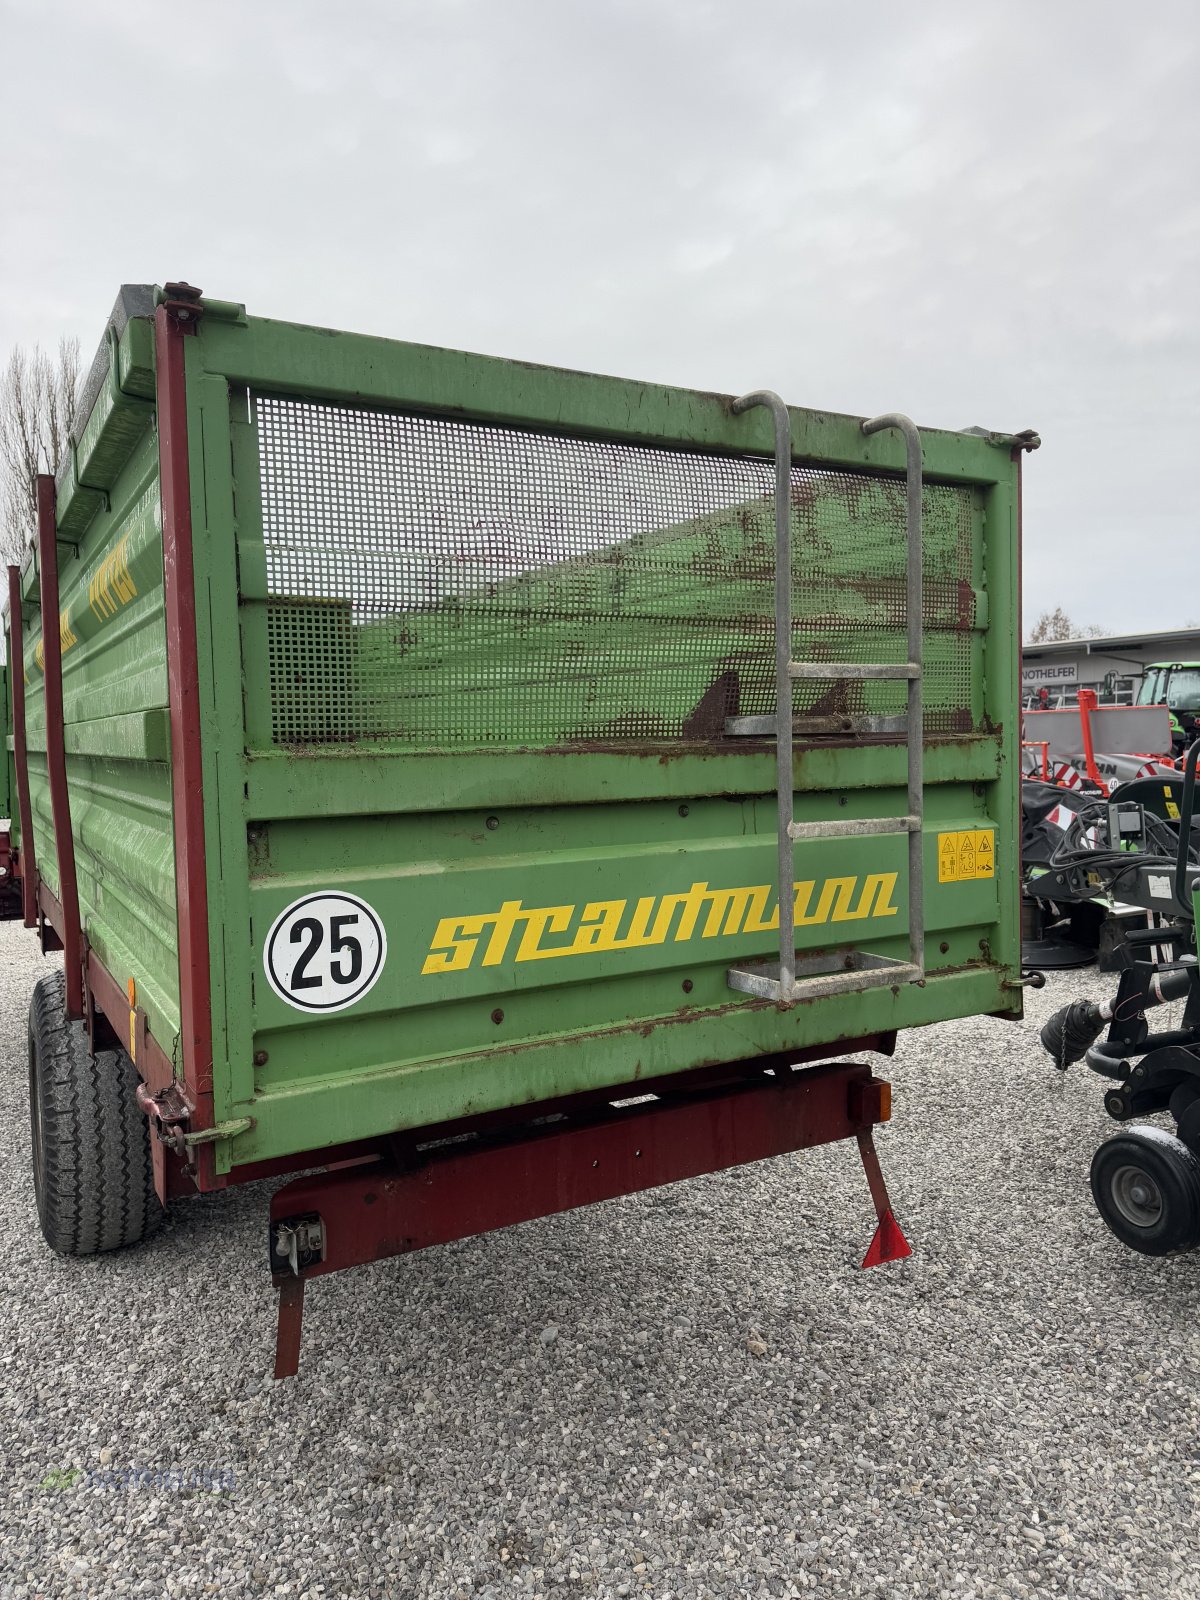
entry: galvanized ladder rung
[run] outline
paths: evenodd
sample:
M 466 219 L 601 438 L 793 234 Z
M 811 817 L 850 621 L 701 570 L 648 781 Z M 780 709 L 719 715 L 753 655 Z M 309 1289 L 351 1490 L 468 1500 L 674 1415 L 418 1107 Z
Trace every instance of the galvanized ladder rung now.
M 893 412 L 862 422 L 865 435 L 895 428 L 905 438 L 907 471 L 906 553 L 907 662 L 897 663 L 798 662 L 792 659 L 791 515 L 791 419 L 785 403 L 771 391 L 755 391 L 733 402 L 735 415 L 759 406 L 769 409 L 774 420 L 776 559 L 775 584 L 776 702 L 774 716 L 731 718 L 726 731 L 746 735 L 774 733 L 777 751 L 779 961 L 744 962 L 728 970 L 728 983 L 733 989 L 786 1004 L 823 996 L 916 981 L 924 979 L 923 848 L 923 661 L 922 448 L 918 430 L 908 417 Z M 907 815 L 898 817 L 796 822 L 793 816 L 793 681 L 841 679 L 861 681 L 904 681 L 908 687 L 905 717 L 862 719 L 859 725 L 870 731 L 904 732 L 908 751 Z M 909 957 L 907 961 L 856 951 L 798 958 L 795 948 L 794 849 L 795 842 L 901 834 L 908 835 Z

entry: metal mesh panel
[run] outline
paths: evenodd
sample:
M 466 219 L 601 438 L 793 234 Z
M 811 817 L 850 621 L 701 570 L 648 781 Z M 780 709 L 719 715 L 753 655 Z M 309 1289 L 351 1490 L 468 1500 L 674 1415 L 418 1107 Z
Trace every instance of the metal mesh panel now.
M 773 706 L 773 469 L 770 460 L 693 453 L 255 395 L 268 582 L 268 629 L 273 737 L 280 744 L 382 740 L 415 748 L 719 738 L 727 716 L 771 713 Z M 799 467 L 793 470 L 794 655 L 806 660 L 884 661 L 905 659 L 904 486 L 897 480 Z M 980 713 L 973 664 L 975 496 L 973 490 L 931 485 L 925 491 L 926 729 L 966 729 Z M 797 712 L 894 715 L 904 710 L 902 685 L 844 683 L 796 685 Z

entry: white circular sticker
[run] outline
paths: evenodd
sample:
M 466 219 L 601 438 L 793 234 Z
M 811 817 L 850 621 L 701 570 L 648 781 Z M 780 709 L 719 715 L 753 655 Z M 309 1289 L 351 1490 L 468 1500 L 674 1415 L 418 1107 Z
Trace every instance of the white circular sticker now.
M 311 894 L 292 903 L 277 917 L 268 933 L 264 951 L 264 970 L 275 993 L 288 1004 L 305 1011 L 330 1012 L 346 1008 L 362 998 L 376 982 L 386 957 L 386 936 L 381 920 L 371 906 L 356 896 L 338 891 Z

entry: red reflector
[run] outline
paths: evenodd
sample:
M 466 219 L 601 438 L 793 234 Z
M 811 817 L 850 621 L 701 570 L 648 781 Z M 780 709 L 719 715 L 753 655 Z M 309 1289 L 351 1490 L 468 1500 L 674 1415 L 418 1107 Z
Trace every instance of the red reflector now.
M 905 1258 L 912 1254 L 912 1250 L 891 1211 L 887 1211 L 881 1219 L 866 1255 L 861 1264 L 863 1269 Z

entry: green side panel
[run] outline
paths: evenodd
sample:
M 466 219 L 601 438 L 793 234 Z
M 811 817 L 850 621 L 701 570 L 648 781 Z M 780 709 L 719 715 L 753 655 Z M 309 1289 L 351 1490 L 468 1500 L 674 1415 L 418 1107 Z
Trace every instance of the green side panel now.
M 217 1118 L 251 1118 L 251 1129 L 217 1145 L 220 1168 L 599 1087 L 621 1090 L 651 1076 L 983 1012 L 1019 1017 L 1016 472 L 1009 438 L 924 432 L 928 678 L 925 870 L 927 983 L 816 1000 L 784 1011 L 727 987 L 730 962 L 772 954 L 776 920 L 774 750 L 725 736 L 725 716 L 771 709 L 770 419 L 732 416 L 728 399 L 273 323 L 213 305 L 186 349 L 201 684 Z M 793 412 L 796 653 L 813 660 L 903 659 L 903 444 L 883 434 L 864 438 L 857 418 Z M 904 956 L 909 912 L 903 841 L 880 837 L 796 847 L 798 948 L 835 966 L 856 952 Z M 308 933 L 284 915 L 334 893 L 368 906 L 387 944 L 353 1004 L 316 1013 L 288 1002 L 267 953 L 274 933 L 289 947 L 293 975 Z M 891 816 L 904 810 L 904 747 L 888 734 L 797 743 L 795 808 L 799 819 Z M 896 690 L 840 681 L 797 695 L 800 716 L 890 716 Z M 313 945 L 317 964 L 356 960 Z
M 76 539 L 86 530 L 92 518 L 104 509 L 106 494 L 123 471 L 129 456 L 139 443 L 153 414 L 154 376 L 153 331 L 150 322 L 135 318 L 128 323 L 118 342 L 110 330 L 109 371 L 81 433 L 65 464 L 57 496 L 58 526 L 63 539 Z
M 60 535 L 59 564 L 66 764 L 81 914 L 87 939 L 122 988 L 133 978 L 152 1033 L 169 1055 L 177 1054 L 179 1003 L 161 520 L 158 486 L 158 447 L 151 406 L 143 399 L 122 408 L 111 384 L 100 393 L 78 448 L 90 481 L 105 481 L 105 490 L 85 525 L 70 509 L 94 502 L 60 491 Z M 42 667 L 42 618 L 34 607 L 26 615 L 25 658 L 31 804 L 39 872 L 58 895 L 59 884 L 45 755 L 46 735 Z M 147 359 L 148 323 L 131 321 L 120 344 Z
M 787 1013 L 734 1001 L 725 981 L 730 961 L 769 952 L 776 922 L 774 797 L 692 799 L 683 818 L 677 802 L 522 809 L 483 816 L 457 813 L 341 822 L 316 833 L 332 856 L 313 871 L 311 822 L 276 823 L 256 840 L 251 920 L 260 951 L 277 916 L 302 896 L 333 889 L 363 898 L 387 929 L 387 958 L 382 977 L 354 1009 L 328 1017 L 305 1017 L 278 998 L 260 965 L 255 974 L 255 1049 L 267 1056 L 256 1077 L 259 1124 L 245 1146 L 265 1155 L 276 1117 L 299 1134 L 306 1098 L 321 1104 L 326 1140 L 362 1136 L 379 1105 L 379 1079 L 393 1081 L 392 1116 L 404 1127 L 678 1069 L 701 1061 L 733 1059 L 819 1040 L 952 1015 L 967 989 L 947 980 L 974 969 L 992 1010 L 1007 1004 L 990 953 L 1003 877 L 938 883 L 938 835 L 996 828 L 968 787 L 946 786 L 932 793 L 926 868 L 927 921 L 934 976 L 923 991 L 862 995 L 853 1006 Z M 797 948 L 814 953 L 859 948 L 903 958 L 908 925 L 903 841 L 889 838 L 797 848 Z M 903 805 L 903 792 L 862 793 L 846 814 L 868 814 Z M 821 797 L 798 796 L 800 817 L 822 815 Z M 596 1050 L 586 1070 L 573 1048 L 590 1039 Z M 369 1097 L 350 1092 L 356 1079 L 376 1085 Z

